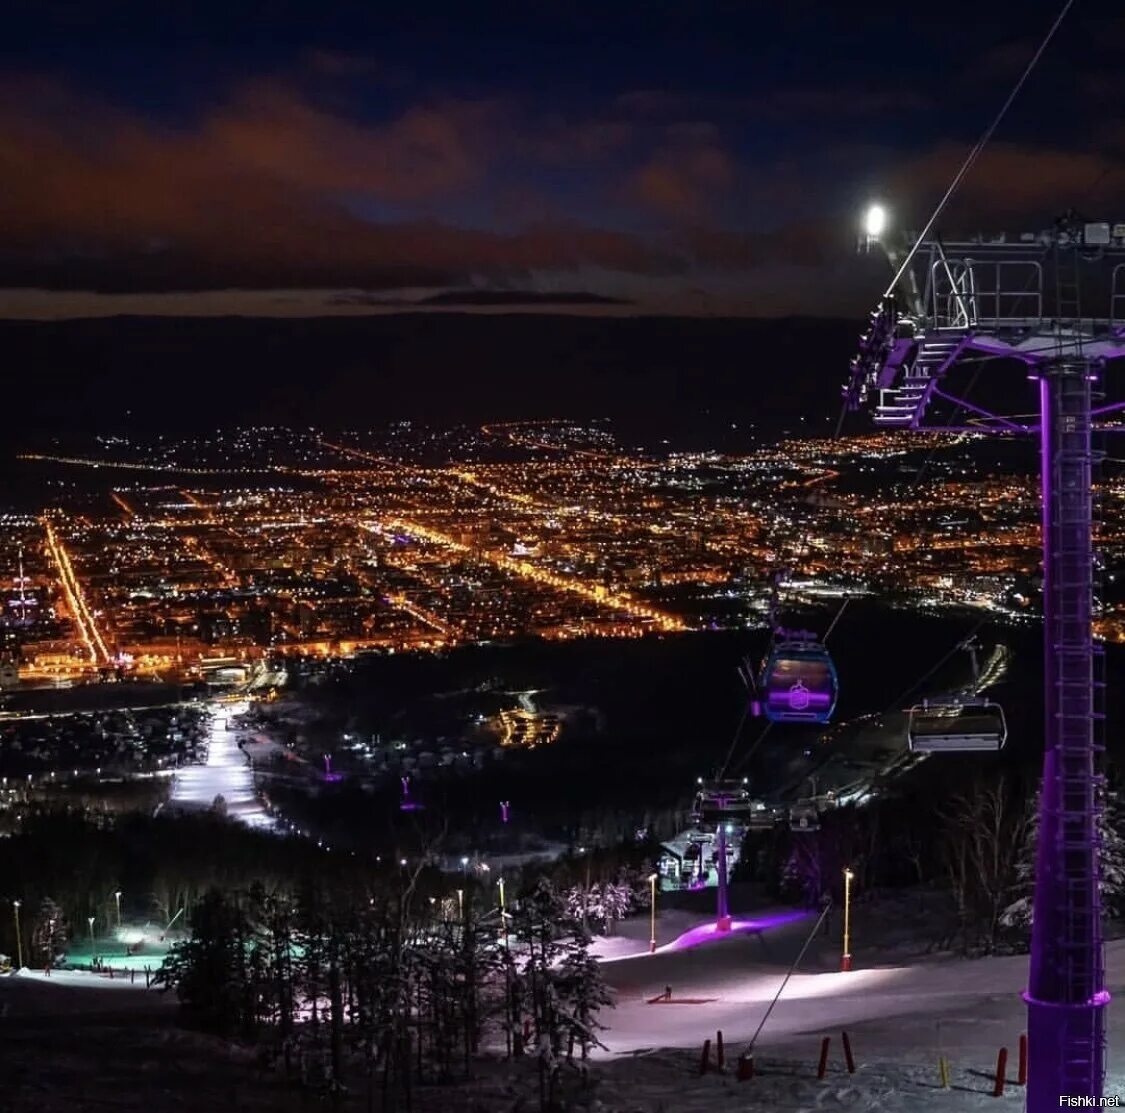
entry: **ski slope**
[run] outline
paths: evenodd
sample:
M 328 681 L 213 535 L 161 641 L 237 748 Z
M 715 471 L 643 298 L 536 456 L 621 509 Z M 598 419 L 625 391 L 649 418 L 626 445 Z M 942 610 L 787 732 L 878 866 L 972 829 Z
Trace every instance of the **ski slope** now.
M 229 816 L 251 827 L 269 829 L 275 824 L 262 805 L 256 793 L 253 774 L 246 757 L 237 745 L 238 734 L 228 727 L 228 721 L 246 712 L 250 703 L 243 701 L 236 703 L 213 703 L 209 733 L 207 759 L 203 764 L 186 766 L 176 772 L 169 804 L 174 808 L 194 810 L 211 808 L 217 797 L 223 796 Z
M 972 960 L 949 956 L 907 958 L 893 946 L 856 948 L 852 972 L 839 973 L 839 922 L 820 932 L 787 986 L 754 1047 L 757 1077 L 739 1084 L 731 1072 L 698 1077 L 702 1041 L 723 1031 L 728 1065 L 746 1048 L 816 918 L 772 910 L 736 921 L 737 930 L 725 937 L 679 913 L 668 914 L 656 954 L 640 953 L 621 939 L 603 948 L 603 973 L 616 993 L 616 1008 L 603 1016 L 605 1050 L 596 1052 L 608 1088 L 621 1078 L 621 1109 L 688 1113 L 718 1108 L 767 1108 L 780 1111 L 837 1108 L 878 1111 L 1022 1108 L 1022 1089 L 1012 1084 L 1001 1100 L 991 1096 L 998 1049 L 1009 1048 L 1009 1078 L 1014 1084 L 1019 1036 L 1026 1029 L 1025 1008 L 1020 996 L 1027 979 L 1026 955 Z M 1125 1000 L 1125 939 L 1107 946 L 1107 982 L 1114 996 Z M 1125 1041 L 1113 1042 L 1113 1005 L 1107 1094 L 1125 1093 Z M 828 1077 L 820 1082 L 814 1075 L 822 1036 L 832 1037 Z M 859 1064 L 855 1076 L 847 1075 L 839 1037 L 847 1029 Z M 952 1063 L 952 1089 L 941 1089 L 937 1060 L 944 1053 Z M 671 986 L 673 1003 L 648 1003 Z

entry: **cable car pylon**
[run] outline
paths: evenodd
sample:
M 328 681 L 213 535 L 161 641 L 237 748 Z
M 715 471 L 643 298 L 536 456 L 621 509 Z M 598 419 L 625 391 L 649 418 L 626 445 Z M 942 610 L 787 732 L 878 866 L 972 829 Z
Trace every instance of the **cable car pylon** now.
M 764 810 L 761 804 L 751 798 L 746 780 L 706 780 L 699 778 L 697 782 L 698 787 L 692 815 L 693 824 L 698 830 L 714 834 L 714 842 L 717 879 L 716 932 L 730 932 L 732 925 L 729 903 L 729 874 L 727 858 L 728 836 L 737 830 L 743 837 L 747 829 L 754 826 L 755 814 Z M 772 812 L 767 826 L 773 826 Z
M 967 238 L 959 242 L 939 238 L 907 237 L 912 244 L 896 275 L 905 292 L 901 305 L 893 286 L 873 315 L 843 394 L 849 409 L 872 403 L 877 426 L 921 430 L 931 406 L 941 400 L 975 414 L 975 425 L 949 428 L 961 432 L 1039 435 L 1041 454 L 1044 649 L 1045 745 L 1027 1002 L 1030 1057 L 1027 1110 L 1032 1113 L 1058 1109 L 1060 1095 L 1103 1095 L 1107 993 L 1105 986 L 1097 827 L 1100 790 L 1101 655 L 1092 634 L 1094 579 L 1092 475 L 1095 458 L 1092 441 L 1096 419 L 1125 408 L 1125 403 L 1097 404 L 1107 363 L 1125 356 L 1125 224 L 1085 220 L 1071 212 L 1046 232 Z M 1022 361 L 1039 394 L 1039 421 L 1030 425 L 989 411 L 948 392 L 947 377 L 965 358 Z M 882 240 L 868 228 L 867 247 Z M 1084 316 L 1083 302 L 1097 311 Z

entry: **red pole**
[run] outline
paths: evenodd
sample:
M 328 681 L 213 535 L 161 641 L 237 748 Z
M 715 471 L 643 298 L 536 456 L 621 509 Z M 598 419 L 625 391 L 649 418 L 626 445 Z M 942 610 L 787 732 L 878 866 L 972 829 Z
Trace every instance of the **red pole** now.
M 711 1039 L 706 1039 L 702 1049 L 699 1071 L 700 1075 L 706 1074 L 710 1066 L 710 1059 Z
M 1026 1033 L 1022 1033 L 1019 1038 L 1019 1055 L 1017 1084 L 1022 1086 L 1027 1084 L 1028 1065 L 1028 1038 Z
M 849 1074 L 854 1074 L 856 1070 L 856 1066 L 848 1033 L 845 1030 L 841 1035 L 847 1069 Z
M 1008 1052 L 1006 1048 L 1001 1048 L 998 1054 L 994 1089 L 993 1094 L 994 1097 L 999 1097 L 1003 1095 L 1005 1086 Z
M 817 1078 L 822 1079 L 825 1077 L 830 1044 L 830 1036 L 825 1036 L 822 1040 L 820 1054 L 817 1071 Z
M 754 1076 L 754 1063 L 753 1056 L 742 1055 L 738 1060 L 737 1073 L 738 1081 L 744 1081 L 751 1080 Z
M 725 1059 L 723 1037 L 722 1031 L 718 1029 L 716 1041 L 716 1053 L 717 1069 L 721 1071 L 725 1069 Z

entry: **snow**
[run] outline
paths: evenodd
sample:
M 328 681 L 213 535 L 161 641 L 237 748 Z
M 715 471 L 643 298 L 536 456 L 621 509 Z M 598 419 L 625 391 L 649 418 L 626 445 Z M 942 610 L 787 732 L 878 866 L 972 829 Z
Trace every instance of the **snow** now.
M 111 979 L 108 974 L 96 973 L 80 970 L 53 970 L 49 976 L 44 970 L 34 970 L 24 967 L 11 973 L 8 977 L 23 981 L 40 982 L 54 986 L 105 989 L 145 989 L 143 970 L 139 969 L 136 983 L 131 982 L 128 977 L 118 975 Z
M 825 1107 L 876 1111 L 1022 1108 L 1022 1090 L 1013 1084 L 1000 1102 L 991 1096 L 997 1053 L 1002 1046 L 1009 1050 L 1009 1078 L 1014 1080 L 1020 1034 L 1025 1030 L 1026 1012 L 1020 995 L 1026 984 L 1027 956 L 967 960 L 946 955 L 888 964 L 883 949 L 856 950 L 855 970 L 839 973 L 839 939 L 822 932 L 813 942 L 799 972 L 792 976 L 754 1047 L 757 1077 L 741 1084 L 728 1074 L 699 1077 L 698 1064 L 703 1041 L 723 1031 L 728 1066 L 747 1047 L 814 921 L 809 917 L 787 917 L 776 909 L 742 921 L 755 926 L 724 935 L 709 925 L 682 933 L 652 954 L 626 954 L 624 940 L 607 947 L 599 940 L 606 979 L 616 992 L 616 1009 L 603 1017 L 605 1050 L 593 1052 L 606 1076 L 599 1094 L 608 1109 L 693 1113 L 722 1107 L 809 1110 Z M 1125 939 L 1107 945 L 1107 982 L 1118 999 L 1125 995 Z M 1125 1075 L 1111 1045 L 1107 1093 L 1125 1093 Z M 832 1037 L 828 1078 L 817 1081 L 814 1068 L 822 1036 Z M 849 1032 L 859 1065 L 855 1077 L 845 1072 L 839 1034 Z M 941 1090 L 937 1066 L 941 1053 L 951 1059 L 952 1089 Z M 698 1002 L 680 1006 L 647 1003 L 670 986 L 674 997 Z M 620 1106 L 608 1099 L 613 1079 L 621 1076 Z
M 250 703 L 243 701 L 234 703 L 226 702 L 213 704 L 207 760 L 205 764 L 185 767 L 176 774 L 171 796 L 171 806 L 189 809 L 204 809 L 212 806 L 217 796 L 222 796 L 226 802 L 228 815 L 252 827 L 271 828 L 274 822 L 262 806 L 255 791 L 253 775 L 246 758 L 238 746 L 236 732 L 227 729 L 226 722 L 246 713 Z
M 855 947 L 855 970 L 839 972 L 839 922 L 816 936 L 755 1045 L 755 1078 L 739 1083 L 733 1069 L 816 920 L 812 914 L 774 907 L 737 917 L 732 933 L 720 933 L 697 915 L 669 908 L 657 919 L 658 951 L 647 954 L 648 917 L 623 922 L 620 935 L 595 941 L 606 980 L 614 990 L 617 1007 L 602 1013 L 604 1051 L 592 1051 L 590 1108 L 605 1113 L 709 1113 L 716 1109 L 809 1113 L 825 1108 L 867 1113 L 950 1113 L 1023 1108 L 1023 1090 L 1012 1083 L 1000 1101 L 991 1096 L 997 1050 L 1007 1046 L 1013 1083 L 1019 1036 L 1025 1026 L 1025 1009 L 1019 995 L 1026 981 L 1027 956 L 967 960 L 946 955 L 923 957 L 888 962 L 887 942 L 899 930 L 885 907 L 858 909 L 858 924 L 869 945 Z M 474 1082 L 455 1089 L 425 1086 L 416 1092 L 416 1113 L 473 1108 L 505 1110 L 516 1107 L 516 1094 L 535 1094 L 534 1062 L 481 1062 Z M 0 1011 L 10 999 L 22 1015 L 22 1002 L 6 990 L 19 984 L 53 1000 L 97 998 L 97 990 L 142 989 L 143 984 L 82 972 L 23 972 L 0 980 Z M 721 1029 L 725 1039 L 727 1071 L 699 1076 L 700 1048 Z M 1125 992 L 1125 939 L 1107 945 L 1108 986 L 1120 999 Z M 1125 1071 L 1112 1043 L 1107 1093 L 1125 1093 Z M 823 1035 L 832 1038 L 827 1078 L 816 1079 L 816 1058 Z M 854 1076 L 846 1072 L 841 1045 L 842 1031 L 849 1032 L 859 1068 Z M 951 1059 L 952 1089 L 940 1089 L 938 1054 Z M 646 1003 L 670 985 L 674 999 L 703 1002 L 674 1005 Z M 155 1009 L 168 1007 L 159 994 L 124 999 Z

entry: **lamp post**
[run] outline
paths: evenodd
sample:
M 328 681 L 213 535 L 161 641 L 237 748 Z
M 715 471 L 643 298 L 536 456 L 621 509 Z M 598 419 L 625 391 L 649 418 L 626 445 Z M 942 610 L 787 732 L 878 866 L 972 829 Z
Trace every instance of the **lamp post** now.
M 502 877 L 498 880 L 500 908 L 504 937 L 504 944 L 506 948 L 509 946 L 509 941 L 506 909 L 504 881 Z
M 91 948 L 91 967 L 92 969 L 96 961 L 94 927 L 95 916 L 88 916 L 88 925 Z
M 851 971 L 852 965 L 852 956 L 850 950 L 850 915 L 851 883 L 855 873 L 849 868 L 845 868 L 844 872 L 845 888 L 844 914 L 843 949 L 841 961 L 841 972 Z
M 464 890 L 460 888 L 456 890 L 458 901 L 458 917 L 460 922 L 464 923 Z
M 22 946 L 22 942 L 19 917 L 19 910 L 22 903 L 18 900 L 12 900 L 17 946 L 17 969 L 22 969 L 23 965 Z
M 116 917 L 117 927 L 120 932 L 122 924 L 121 911 L 121 902 L 122 892 L 119 890 L 114 893 L 116 905 Z
M 578 850 L 579 855 L 585 858 L 585 884 L 583 892 L 583 913 L 582 918 L 583 928 L 588 930 L 588 908 L 590 885 L 590 859 L 587 855 L 587 851 L 585 846 L 580 846 Z
M 648 879 L 650 883 L 650 954 L 655 953 L 656 947 L 656 934 L 655 930 L 656 916 L 656 886 L 658 878 L 658 874 L 654 872 L 650 875 Z

